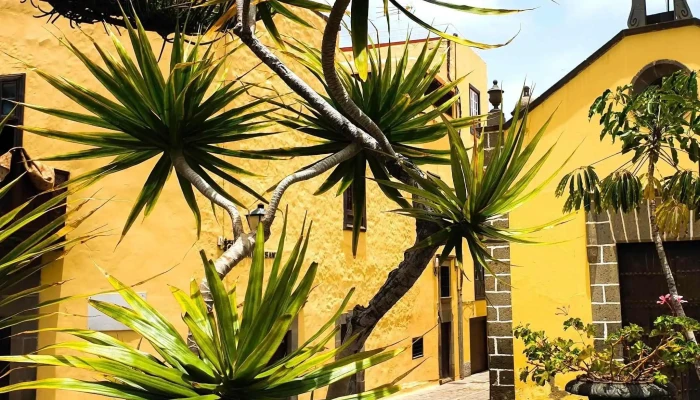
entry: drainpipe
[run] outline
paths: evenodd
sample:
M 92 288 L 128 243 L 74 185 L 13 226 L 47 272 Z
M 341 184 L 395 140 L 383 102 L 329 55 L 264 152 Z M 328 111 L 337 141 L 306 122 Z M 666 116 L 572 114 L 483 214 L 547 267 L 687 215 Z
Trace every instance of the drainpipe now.
M 462 294 L 463 284 L 463 272 L 460 265 L 455 260 L 457 267 L 457 273 L 459 277 L 458 284 L 457 314 L 458 322 L 458 340 L 459 378 L 464 380 L 465 376 L 464 366 L 465 364 L 464 349 L 464 332 L 463 309 L 463 298 Z M 452 42 L 448 42 L 447 55 L 447 78 L 448 82 L 452 82 L 452 77 L 451 70 L 453 65 L 452 61 L 453 57 L 452 52 L 452 46 L 456 46 L 456 44 Z M 458 98 L 456 105 L 456 117 L 460 119 L 462 114 L 461 103 L 461 98 Z M 454 61 L 455 75 L 456 73 L 456 52 L 454 55 Z M 455 86 L 455 94 L 459 96 L 459 88 Z

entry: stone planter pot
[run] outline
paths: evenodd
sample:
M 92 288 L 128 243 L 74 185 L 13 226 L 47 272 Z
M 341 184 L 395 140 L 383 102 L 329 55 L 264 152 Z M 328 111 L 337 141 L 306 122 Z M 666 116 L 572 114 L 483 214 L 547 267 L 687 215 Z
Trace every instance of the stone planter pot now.
M 647 383 L 632 384 L 620 383 L 593 383 L 574 380 L 566 385 L 565 390 L 569 393 L 582 396 L 586 396 L 591 400 L 614 399 L 656 399 L 675 395 L 677 389 L 671 384 L 664 387 L 655 384 Z

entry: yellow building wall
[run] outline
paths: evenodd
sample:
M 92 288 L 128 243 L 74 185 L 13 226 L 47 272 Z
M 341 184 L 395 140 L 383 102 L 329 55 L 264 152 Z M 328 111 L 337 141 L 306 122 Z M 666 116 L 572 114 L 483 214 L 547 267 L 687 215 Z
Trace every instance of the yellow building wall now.
M 692 70 L 700 69 L 700 54 L 688 50 L 688 45 L 700 41 L 700 28 L 691 26 L 630 36 L 623 39 L 533 110 L 529 118 L 529 133 L 536 132 L 553 113 L 553 118 L 534 160 L 556 142 L 557 147 L 539 177 L 540 182 L 553 173 L 578 146 L 574 156 L 561 173 L 536 197 L 510 215 L 511 227 L 517 228 L 539 225 L 560 217 L 565 198 L 557 199 L 554 194 L 556 186 L 563 175 L 577 167 L 591 164 L 619 151 L 619 144 L 611 144 L 610 138 L 601 143 L 599 139 L 600 128 L 596 119 L 588 121 L 588 110 L 594 99 L 606 90 L 630 83 L 635 75 L 650 62 L 664 59 L 677 60 Z M 578 212 L 569 223 L 554 229 L 541 236 L 544 241 L 561 243 L 544 246 L 511 245 L 513 325 L 530 323 L 534 329 L 544 329 L 552 336 L 566 336 L 562 330 L 562 324 L 566 317 L 557 314 L 564 308 L 571 317 L 581 317 L 586 323 L 592 320 L 589 268 L 587 261 L 585 215 Z M 519 372 L 526 364 L 521 341 L 515 340 L 516 393 L 518 399 L 579 398 L 574 396 L 564 397 L 563 386 L 574 376 L 561 376 L 556 382 L 558 388 L 553 394 L 549 387 L 540 388 L 518 381 Z M 595 166 L 601 179 L 632 156 L 615 156 Z
M 64 260 L 45 269 L 43 281 L 72 280 L 62 286 L 44 293 L 41 300 L 94 293 L 111 289 L 97 267 L 103 268 L 129 285 L 165 273 L 137 287 L 137 291 L 147 293 L 147 300 L 171 320 L 184 335 L 186 329 L 168 285 L 186 288 L 191 277 L 202 278 L 202 267 L 197 252 L 202 248 L 213 258 L 221 254 L 216 245 L 218 236 L 230 237 L 230 223 L 220 209 L 214 214 L 207 200 L 198 198 L 203 216 L 202 235 L 197 241 L 193 218 L 174 179 L 168 182 L 153 213 L 142 222 L 136 224 L 117 247 L 118 235 L 155 159 L 142 165 L 107 177 L 89 189 L 70 198 L 71 203 L 94 194 L 96 203 L 112 199 L 80 229 L 85 232 L 106 225 L 114 234 L 75 248 Z M 299 341 L 309 336 L 332 315 L 350 288 L 358 288 L 350 305 L 366 304 L 402 258 L 404 250 L 414 243 L 414 225 L 411 219 L 384 212 L 395 207 L 383 195 L 375 184 L 368 184 L 367 232 L 362 234 L 357 258 L 352 257 L 350 232 L 342 230 L 342 198 L 329 194 L 318 197 L 311 196 L 324 177 L 296 185 L 284 195 L 284 204 L 289 206 L 289 241 L 295 239 L 305 212 L 315 225 L 306 263 L 320 262 L 317 285 L 300 317 Z M 433 329 L 437 320 L 437 279 L 429 265 L 417 284 L 381 322 L 367 342 L 366 348 L 371 349 L 397 342 L 410 348 L 410 339 L 426 333 L 424 359 L 411 360 L 410 349 L 395 359 L 366 372 L 367 389 L 392 381 L 412 368 L 417 367 L 402 381 L 435 383 L 438 375 L 437 331 Z M 105 94 L 80 62 L 58 43 L 51 33 L 63 33 L 94 60 L 99 58 L 89 39 L 60 18 L 54 26 L 34 17 L 38 10 L 14 0 L 0 0 L 0 41 L 3 51 L 56 75 L 63 76 Z M 26 73 L 26 103 L 78 111 L 78 107 L 6 54 L 0 54 L 0 74 Z M 285 175 L 310 162 L 305 157 L 284 162 L 233 160 L 234 164 L 265 176 L 245 182 L 261 192 Z M 41 328 L 58 327 L 87 328 L 87 303 L 85 298 L 78 298 L 47 310 L 60 313 L 40 321 Z M 77 150 L 80 146 L 24 133 L 24 145 L 34 158 Z M 26 109 L 25 125 L 77 131 L 92 129 Z M 309 142 L 301 133 L 288 132 L 244 143 L 247 148 L 291 146 Z M 253 68 L 258 62 L 245 48 L 233 56 L 227 79 Z M 281 22 L 281 32 L 293 32 L 297 39 L 320 47 L 320 32 Z M 75 176 L 104 164 L 108 159 L 50 164 Z M 245 79 L 284 89 L 284 84 L 263 67 L 257 67 Z M 473 288 L 465 281 L 465 318 L 475 315 L 485 315 L 485 304 L 473 305 Z M 102 25 L 83 25 L 82 30 L 111 52 L 112 47 Z M 87 399 L 96 397 L 64 392 L 39 391 L 40 400 Z M 87 373 L 51 368 L 39 368 L 39 378 L 59 376 L 88 377 Z M 39 347 L 74 339 L 64 334 L 42 333 L 39 339 Z M 486 92 L 485 63 L 475 58 L 478 72 L 473 79 L 483 96 Z M 228 282 L 246 283 L 248 266 L 243 263 L 229 275 Z M 140 339 L 131 332 L 112 332 L 114 336 L 136 346 Z M 281 223 L 278 217 L 266 249 L 275 250 Z M 286 60 L 308 82 L 316 81 L 298 65 Z M 466 320 L 465 351 L 468 362 L 468 324 Z M 167 66 L 169 51 L 166 46 L 161 66 Z M 323 25 L 314 16 L 308 15 L 318 28 Z M 153 35 L 154 46 L 160 46 L 161 39 Z M 256 203 L 252 198 L 247 198 L 253 208 Z M 230 185 L 221 182 L 222 186 L 231 191 Z M 128 50 L 127 37 L 121 36 Z

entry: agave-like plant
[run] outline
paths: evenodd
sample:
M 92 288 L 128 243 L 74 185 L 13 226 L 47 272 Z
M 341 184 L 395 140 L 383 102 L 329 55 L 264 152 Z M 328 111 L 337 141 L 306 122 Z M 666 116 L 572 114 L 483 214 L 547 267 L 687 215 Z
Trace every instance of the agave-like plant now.
M 538 243 L 531 235 L 553 227 L 569 218 L 566 216 L 543 225 L 521 229 L 500 227 L 492 222 L 514 210 L 539 193 L 561 170 L 566 162 L 552 174 L 534 187 L 530 185 L 554 150 L 554 144 L 532 166 L 527 167 L 552 117 L 526 143 L 527 113 L 520 119 L 519 107 L 508 130 L 499 129 L 498 141 L 492 150 L 489 163 L 485 164 L 484 137 L 478 139 L 471 160 L 459 134 L 449 122 L 445 120 L 450 139 L 452 177 L 454 184 L 454 189 L 438 177 L 431 175 L 423 176 L 407 168 L 407 172 L 419 183 L 420 188 L 392 181 L 383 180 L 380 184 L 410 193 L 418 205 L 394 210 L 400 214 L 434 222 L 440 226 L 439 231 L 415 245 L 414 249 L 443 244 L 442 259 L 454 251 L 459 262 L 463 262 L 462 244 L 465 239 L 473 261 L 490 271 L 488 261 L 496 261 L 485 248 L 485 241 L 503 241 L 528 244 Z
M 124 399 L 280 399 L 313 391 L 385 361 L 399 354 L 403 349 L 378 348 L 338 360 L 334 359 L 352 340 L 333 350 L 324 351 L 324 347 L 334 338 L 339 328 L 332 328 L 350 299 L 351 291 L 333 316 L 314 334 L 296 350 L 278 360 L 272 360 L 274 355 L 312 290 L 318 265 L 312 262 L 301 279 L 311 226 L 303 237 L 304 229 L 283 266 L 282 260 L 286 223 L 285 219 L 276 256 L 270 269 L 268 282 L 264 287 L 264 246 L 255 246 L 244 302 L 240 313 L 235 285 L 228 291 L 211 262 L 202 250 L 201 254 L 214 302 L 212 311 L 208 312 L 197 282 L 192 280 L 189 293 L 176 288 L 170 289 L 182 310 L 182 317 L 199 349 L 199 355 L 188 349 L 185 339 L 165 317 L 140 297 L 133 289 L 106 273 L 107 280 L 132 308 L 93 300 L 89 303 L 102 313 L 127 326 L 151 344 L 160 357 L 142 351 L 103 333 L 88 330 L 55 328 L 49 330 L 70 334 L 85 341 L 61 343 L 49 346 L 43 350 L 67 350 L 80 355 L 46 355 L 2 356 L 0 361 L 45 366 L 63 366 L 95 372 L 103 376 L 103 380 L 55 378 L 20 383 L 0 388 L 0 393 L 29 389 L 55 389 L 83 392 Z M 377 399 L 398 391 L 399 386 L 384 386 L 346 399 Z M 256 239 L 263 243 L 264 231 L 260 224 Z
M 367 79 L 370 69 L 371 50 L 369 48 L 370 41 L 368 37 L 370 20 L 369 16 L 370 0 L 356 0 L 351 2 L 350 23 L 350 31 L 355 65 L 357 69 L 359 77 L 363 80 Z M 312 27 L 300 14 L 286 8 L 282 3 L 316 12 L 326 13 L 331 11 L 331 7 L 311 0 L 263 0 L 255 3 L 257 7 L 258 15 L 265 25 L 268 33 L 273 40 L 281 48 L 285 47 L 283 39 L 274 23 L 273 16 L 279 14 L 297 23 Z M 501 47 L 507 45 L 510 41 L 503 44 L 487 44 L 450 34 L 424 21 L 408 9 L 412 7 L 405 7 L 395 0 L 383 0 L 383 11 L 389 26 L 389 3 L 412 21 L 431 33 L 455 43 L 466 46 L 483 49 L 489 49 Z M 237 2 L 232 0 L 190 0 L 195 7 L 210 7 L 217 5 L 227 9 L 212 26 L 211 30 L 220 30 L 233 26 L 236 16 Z M 479 7 L 452 3 L 439 0 L 424 0 L 425 2 L 452 10 L 478 15 L 504 15 L 523 12 L 528 10 L 516 9 L 502 9 Z
M 235 14 L 236 0 L 131 0 L 127 2 L 116 0 L 106 0 L 98 2 L 91 0 L 40 0 L 30 3 L 39 10 L 52 21 L 59 16 L 66 18 L 78 25 L 85 23 L 90 24 L 101 22 L 123 27 L 125 23 L 122 15 L 121 6 L 125 4 L 131 4 L 138 12 L 145 29 L 156 32 L 165 38 L 171 35 L 178 29 L 183 32 L 194 35 L 204 32 L 213 27 L 223 28 L 231 28 L 235 22 Z M 287 17 L 291 15 L 295 21 L 299 20 L 308 23 L 283 5 L 301 7 L 320 12 L 330 12 L 330 6 L 310 0 L 267 0 L 258 4 L 264 5 L 274 13 L 278 13 Z M 257 16 L 262 19 L 262 15 Z
M 0 287 L 0 308 L 27 297 L 41 292 L 60 283 L 46 284 L 17 291 L 17 286 L 55 260 L 64 256 L 74 245 L 82 243 L 98 236 L 95 232 L 76 235 L 67 239 L 66 236 L 75 230 L 84 220 L 95 212 L 97 208 L 78 218 L 73 218 L 68 222 L 69 217 L 76 215 L 87 201 L 81 203 L 55 218 L 49 219 L 45 225 L 37 226 L 38 221 L 52 211 L 64 207 L 69 193 L 65 191 L 54 195 L 39 205 L 36 204 L 35 198 L 31 198 L 22 204 L 0 215 Z M 34 316 L 14 316 L 0 318 L 0 329 L 33 317 Z M 0 187 L 0 200 L 8 195 L 24 176 L 22 175 Z M 0 122 L 0 133 L 9 118 L 11 113 Z M 49 259 L 43 261 L 42 257 L 51 254 Z M 34 230 L 26 233 L 28 228 Z
M 463 79 L 458 79 L 430 92 L 445 59 L 445 53 L 440 58 L 441 41 L 426 40 L 420 54 L 410 66 L 409 46 L 404 46 L 402 56 L 393 65 L 392 48 L 388 47 L 384 58 L 377 45 L 370 53 L 371 72 L 365 81 L 361 80 L 348 64 L 337 64 L 338 74 L 349 96 L 384 133 L 395 151 L 417 164 L 449 164 L 449 150 L 420 149 L 417 145 L 433 142 L 444 137 L 447 131 L 446 124 L 440 121 L 440 116 L 454 105 L 459 95 L 450 94 Z M 349 145 L 351 140 L 335 129 L 326 116 L 316 111 L 303 101 L 300 105 L 274 102 L 287 113 L 279 117 L 279 123 L 320 140 L 318 144 L 297 147 L 262 150 L 256 154 L 271 156 L 316 156 L 336 153 Z M 317 196 L 336 186 L 338 196 L 351 187 L 354 212 L 353 235 L 353 254 L 356 250 L 366 196 L 365 178 L 367 165 L 375 178 L 385 180 L 390 178 L 381 154 L 363 150 L 350 159 L 339 164 L 316 191 Z M 321 56 L 319 51 L 299 42 L 289 44 L 291 54 L 326 86 L 321 65 Z M 391 199 L 403 206 L 409 206 L 398 191 L 390 187 L 381 186 L 382 191 Z M 469 117 L 451 119 L 453 126 L 460 128 L 474 124 L 480 117 Z M 342 112 L 340 107 L 329 97 L 325 97 L 327 101 Z
M 86 114 L 27 104 L 25 106 L 50 115 L 100 129 L 96 132 L 65 132 L 54 129 L 22 126 L 24 130 L 35 134 L 90 146 L 92 148 L 43 159 L 48 160 L 74 160 L 115 156 L 113 160 L 106 165 L 71 179 L 72 184 L 87 181 L 130 168 L 159 155 L 158 160 L 146 181 L 128 217 L 122 232 L 124 236 L 142 211 L 147 216 L 153 209 L 178 157 L 184 157 L 186 163 L 220 194 L 239 205 L 245 207 L 243 203 L 223 190 L 208 173 L 216 175 L 260 200 L 265 201 L 258 193 L 230 174 L 254 175 L 217 156 L 245 157 L 246 153 L 224 148 L 218 145 L 270 134 L 257 131 L 270 124 L 255 119 L 269 111 L 255 110 L 264 100 L 260 99 L 226 110 L 232 102 L 241 99 L 249 87 L 238 79 L 225 83 L 220 82 L 219 75 L 234 50 L 218 56 L 213 45 L 187 44 L 185 37 L 176 32 L 174 39 L 167 77 L 163 76 L 149 39 L 137 17 L 135 28 L 125 16 L 124 20 L 135 55 L 133 59 L 116 36 L 110 33 L 118 58 L 93 42 L 106 67 L 99 66 L 65 37 L 59 40 L 86 66 L 88 70 L 116 100 L 112 100 L 94 91 L 64 78 L 59 78 L 36 67 L 36 72 L 50 84 L 90 113 Z M 195 217 L 199 233 L 201 225 L 200 214 L 191 183 L 178 173 L 178 179 L 185 198 Z

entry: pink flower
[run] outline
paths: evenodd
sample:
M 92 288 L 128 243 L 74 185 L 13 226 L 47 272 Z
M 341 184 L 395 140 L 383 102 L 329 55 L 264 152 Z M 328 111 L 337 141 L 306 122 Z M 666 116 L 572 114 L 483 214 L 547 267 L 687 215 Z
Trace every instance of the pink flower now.
M 664 305 L 670 303 L 671 299 L 671 296 L 672 295 L 669 294 L 665 295 L 659 296 L 659 301 L 657 301 L 657 304 Z M 683 300 L 683 296 L 678 295 L 673 297 L 675 300 L 682 304 L 687 303 L 687 301 Z
M 687 303 L 687 301 L 683 300 L 683 296 L 678 295 L 676 296 L 675 297 L 675 301 L 676 299 L 679 303 L 684 304 L 682 303 Z

